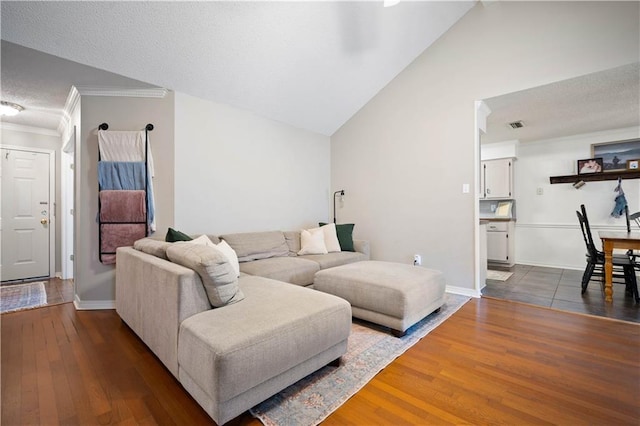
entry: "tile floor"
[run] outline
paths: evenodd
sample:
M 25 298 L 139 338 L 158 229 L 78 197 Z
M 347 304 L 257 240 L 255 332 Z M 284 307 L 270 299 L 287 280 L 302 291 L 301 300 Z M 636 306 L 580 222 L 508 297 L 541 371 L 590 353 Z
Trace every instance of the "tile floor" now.
M 522 265 L 516 265 L 509 269 L 514 274 L 506 281 L 487 280 L 487 285 L 482 291 L 483 296 L 511 300 L 568 311 L 601 316 L 640 323 L 640 304 L 636 304 L 631 296 L 625 296 L 625 287 L 621 284 L 613 284 L 613 304 L 604 303 L 604 295 L 598 282 L 591 281 L 585 294 L 581 296 L 581 282 L 583 271 Z M 500 268 L 496 270 L 506 270 Z

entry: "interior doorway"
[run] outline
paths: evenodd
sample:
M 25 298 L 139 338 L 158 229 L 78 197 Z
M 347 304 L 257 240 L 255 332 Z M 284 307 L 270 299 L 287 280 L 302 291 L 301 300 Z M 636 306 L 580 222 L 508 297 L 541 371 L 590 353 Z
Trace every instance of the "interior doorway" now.
M 0 232 L 2 233 L 0 274 L 2 281 L 28 280 L 38 278 L 50 278 L 55 268 L 55 204 L 55 152 L 41 149 L 7 146 L 1 146 L 2 168 L 2 187 L 0 217 L 2 225 Z

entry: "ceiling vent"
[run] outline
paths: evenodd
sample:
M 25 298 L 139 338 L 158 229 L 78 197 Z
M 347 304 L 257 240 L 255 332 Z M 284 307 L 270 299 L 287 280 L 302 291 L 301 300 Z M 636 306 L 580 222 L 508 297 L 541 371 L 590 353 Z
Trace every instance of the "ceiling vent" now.
M 524 127 L 524 124 L 522 120 L 518 121 L 512 122 L 508 124 L 512 129 L 516 129 Z

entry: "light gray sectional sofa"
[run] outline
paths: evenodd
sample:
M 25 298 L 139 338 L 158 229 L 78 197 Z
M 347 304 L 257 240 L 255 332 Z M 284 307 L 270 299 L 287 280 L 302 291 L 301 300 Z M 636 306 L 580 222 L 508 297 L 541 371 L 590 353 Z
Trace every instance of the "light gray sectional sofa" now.
M 348 302 L 338 297 L 306 288 L 312 284 L 315 273 L 320 270 L 369 258 L 368 242 L 354 241 L 356 252 L 339 252 L 322 255 L 296 256 L 300 243 L 299 232 L 271 232 L 234 234 L 220 236 L 235 250 L 240 262 L 241 274 L 236 283 L 245 298 L 235 303 L 213 309 L 200 276 L 193 270 L 167 260 L 167 248 L 172 244 L 148 238 L 136 242 L 135 247 L 117 249 L 116 274 L 116 309 L 119 315 L 156 355 L 194 398 L 219 425 L 224 423 L 318 369 L 340 358 L 346 351 L 351 324 L 351 308 Z M 215 236 L 208 236 L 215 243 L 221 241 Z

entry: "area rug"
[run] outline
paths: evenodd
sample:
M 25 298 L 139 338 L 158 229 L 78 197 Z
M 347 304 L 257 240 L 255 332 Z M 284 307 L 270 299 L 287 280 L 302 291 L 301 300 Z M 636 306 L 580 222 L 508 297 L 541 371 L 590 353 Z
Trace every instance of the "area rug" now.
M 267 426 L 307 426 L 316 425 L 322 421 L 364 386 L 380 371 L 448 318 L 468 301 L 469 297 L 446 293 L 444 304 L 439 312 L 430 315 L 409 329 L 404 337 L 398 338 L 391 335 L 388 330 L 373 328 L 354 321 L 349 339 L 347 352 L 342 358 L 341 367 L 326 366 L 251 409 L 251 414 Z
M 513 274 L 513 272 L 503 271 L 491 270 L 487 270 L 487 279 L 499 281 L 505 281 L 509 279 Z
M 5 286 L 0 286 L 0 313 L 4 313 L 43 306 L 47 303 L 46 291 L 44 282 L 31 283 Z

